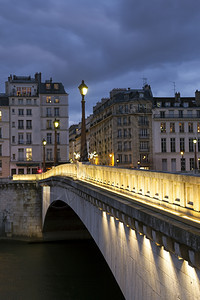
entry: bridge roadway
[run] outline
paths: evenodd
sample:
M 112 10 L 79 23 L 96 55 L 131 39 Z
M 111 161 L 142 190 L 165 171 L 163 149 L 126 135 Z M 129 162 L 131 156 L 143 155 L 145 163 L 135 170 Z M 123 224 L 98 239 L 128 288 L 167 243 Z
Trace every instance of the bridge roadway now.
M 199 257 L 200 249 L 200 224 L 199 211 L 172 203 L 162 202 L 158 199 L 141 193 L 141 189 L 138 185 L 138 193 L 122 188 L 118 185 L 108 184 L 102 180 L 92 180 L 84 171 L 84 177 L 80 175 L 80 168 L 78 177 L 73 173 L 55 172 L 37 179 L 38 183 L 43 187 L 43 225 L 47 221 L 49 207 L 59 201 L 68 204 L 82 221 L 95 241 L 112 271 L 126 299 L 199 299 L 200 289 L 200 261 Z M 187 186 L 188 177 L 183 186 L 191 188 L 191 182 L 200 185 L 197 178 L 192 179 Z M 16 177 L 16 181 L 31 179 L 30 177 Z M 190 196 L 189 205 L 197 206 Z M 179 199 L 180 204 L 185 200 Z M 183 196 L 188 196 L 186 191 Z M 156 197 L 160 194 L 156 191 Z

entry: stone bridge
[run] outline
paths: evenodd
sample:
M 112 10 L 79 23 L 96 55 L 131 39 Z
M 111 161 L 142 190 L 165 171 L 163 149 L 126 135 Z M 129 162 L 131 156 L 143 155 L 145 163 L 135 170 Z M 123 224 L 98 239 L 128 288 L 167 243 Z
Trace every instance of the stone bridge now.
M 48 240 L 49 239 L 85 238 L 92 237 L 102 253 L 117 281 L 126 299 L 199 299 L 200 291 L 200 205 L 200 178 L 196 176 L 190 176 L 134 170 L 119 169 L 114 167 L 102 167 L 83 164 L 74 165 L 69 164 L 59 166 L 43 174 L 33 175 L 15 175 L 12 181 L 1 183 L 0 188 L 6 200 L 11 189 L 15 197 L 15 208 L 11 209 L 13 201 L 9 201 L 10 216 L 4 221 L 6 235 L 18 235 L 38 237 Z M 21 230 L 27 221 L 26 230 Z M 18 212 L 14 215 L 15 211 L 18 206 Z M 4 220 L 7 215 L 4 211 Z

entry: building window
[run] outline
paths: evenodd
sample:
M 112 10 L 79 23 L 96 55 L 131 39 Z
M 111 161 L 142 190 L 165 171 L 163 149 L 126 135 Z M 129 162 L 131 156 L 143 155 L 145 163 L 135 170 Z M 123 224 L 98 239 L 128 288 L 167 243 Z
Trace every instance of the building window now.
M 51 108 L 46 108 L 46 115 L 47 117 L 51 117 L 52 116 L 51 112 Z
M 194 158 L 190 158 L 190 170 L 193 170 L 194 168 Z
M 18 99 L 18 105 L 23 105 L 23 99 Z
M 127 138 L 127 129 L 124 129 L 124 138 Z
M 46 129 L 52 129 L 52 120 L 47 120 L 46 123 Z
M 180 151 L 186 152 L 185 151 L 185 139 L 184 138 L 180 138 Z
M 59 89 L 59 84 L 58 83 L 54 83 L 54 89 L 57 90 Z
M 23 116 L 24 114 L 24 109 L 18 109 L 18 114 L 19 116 Z
M 47 96 L 46 99 L 46 103 L 51 103 L 51 96 Z
M 124 151 L 127 151 L 128 149 L 127 145 L 127 141 L 125 141 L 124 144 Z
M 189 122 L 188 125 L 188 132 L 192 133 L 193 131 L 193 123 Z
M 24 127 L 24 121 L 22 120 L 18 120 L 18 129 L 23 129 Z
M 21 96 L 21 87 L 17 87 L 17 96 Z
M 0 109 L 0 122 L 2 119 L 2 111 Z
M 26 129 L 32 129 L 32 120 L 26 120 Z
M 121 126 L 121 117 L 118 117 L 117 120 L 117 125 L 120 126 Z
M 197 131 L 199 134 L 200 130 L 200 123 L 198 121 L 197 126 Z
M 52 144 L 52 134 L 51 133 L 47 133 L 47 144 Z
M 122 130 L 120 129 L 118 129 L 118 133 L 117 137 L 120 138 L 122 137 Z
M 183 118 L 183 110 L 179 110 L 179 118 Z
M 24 149 L 23 148 L 19 148 L 18 151 L 18 160 L 20 161 L 24 161 Z
M 148 151 L 149 149 L 149 142 L 147 141 L 141 141 L 140 144 L 140 151 Z
M 162 171 L 165 172 L 167 171 L 167 159 L 162 159 Z
M 27 109 L 26 111 L 26 115 L 32 115 L 32 110 L 31 109 Z
M 122 142 L 120 142 L 122 141 L 118 142 L 118 151 L 122 151 Z
M 32 148 L 26 148 L 26 161 L 32 161 Z
M 166 123 L 161 123 L 160 126 L 160 132 L 162 133 L 166 133 Z
M 31 133 L 27 133 L 26 136 L 26 144 L 29 144 L 29 146 L 32 142 L 32 134 Z
M 50 83 L 46 83 L 46 88 L 48 91 L 51 87 L 51 84 Z
M 2 139 L 2 128 L 0 128 L 0 139 Z
M 12 136 L 12 143 L 15 143 L 15 136 Z
M 119 163 L 122 163 L 122 154 L 119 154 L 118 157 Z
M 18 144 L 24 144 L 24 137 L 23 133 L 19 133 L 18 136 Z
M 123 117 L 123 125 L 127 125 L 127 117 Z
M 24 168 L 19 168 L 18 170 L 18 174 L 21 175 L 22 174 L 23 176 L 24 172 Z
M 59 98 L 55 98 L 54 101 L 54 103 L 59 103 L 59 101 L 60 103 Z
M 139 137 L 141 138 L 148 137 L 148 129 L 146 128 L 141 128 L 139 131 Z
M 184 123 L 180 122 L 179 125 L 179 131 L 180 133 L 184 133 Z
M 170 138 L 170 142 L 171 152 L 176 152 L 176 149 L 175 138 Z
M 160 111 L 160 118 L 165 118 L 165 111 Z
M 175 131 L 175 123 L 170 123 L 170 133 L 174 133 Z
M 47 161 L 52 161 L 53 160 L 52 155 L 52 149 L 47 149 Z
M 176 172 L 176 160 L 177 159 L 173 158 L 171 160 L 171 170 L 172 172 Z
M 132 163 L 132 156 L 133 155 L 129 154 L 129 163 Z
M 124 159 L 125 163 L 128 163 L 128 155 L 124 155 Z
M 149 124 L 148 119 L 148 117 L 146 116 L 139 116 L 139 125 L 148 125 Z
M 166 138 L 161 138 L 161 152 L 166 152 Z
M 186 170 L 185 159 L 186 158 L 181 158 L 181 171 L 185 171 Z
M 54 114 L 55 118 L 57 116 L 59 116 L 59 108 L 54 108 Z
M 0 156 L 2 156 L 2 145 L 0 145 Z
M 31 105 L 31 99 L 26 99 L 26 103 L 27 105 Z
M 12 109 L 12 115 L 15 115 L 15 109 Z
M 12 122 L 12 128 L 15 128 L 15 122 Z
M 193 139 L 194 138 L 189 138 L 189 152 L 193 152 L 194 151 L 193 144 L 194 146 Z

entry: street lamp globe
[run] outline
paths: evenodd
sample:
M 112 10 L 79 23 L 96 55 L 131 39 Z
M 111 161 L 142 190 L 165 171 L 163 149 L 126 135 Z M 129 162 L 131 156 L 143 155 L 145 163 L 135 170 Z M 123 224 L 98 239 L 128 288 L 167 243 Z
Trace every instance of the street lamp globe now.
M 57 129 L 58 129 L 59 125 L 59 120 L 55 119 L 53 123 L 54 124 L 54 128 Z
M 84 96 L 87 94 L 88 88 L 86 84 L 85 85 L 84 80 L 82 80 L 82 82 L 79 86 L 79 88 L 78 86 L 81 95 Z

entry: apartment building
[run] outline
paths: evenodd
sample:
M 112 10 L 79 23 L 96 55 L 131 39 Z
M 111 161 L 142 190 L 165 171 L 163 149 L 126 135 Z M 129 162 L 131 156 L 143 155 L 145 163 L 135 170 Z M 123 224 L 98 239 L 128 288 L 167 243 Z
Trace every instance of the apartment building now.
M 195 97 L 181 97 L 180 93 L 176 93 L 174 97 L 154 97 L 153 120 L 152 119 L 153 133 L 153 169 L 157 171 L 180 172 L 187 172 L 195 169 L 199 169 L 200 155 L 200 92 L 196 90 Z
M 90 132 L 90 152 L 95 153 L 98 157 L 98 164 L 105 165 L 115 165 L 125 167 L 150 169 L 152 166 L 152 112 L 153 96 L 149 85 L 145 85 L 142 89 L 113 89 L 110 93 L 110 97 L 102 99 L 93 109 L 93 113 L 91 121 Z
M 47 144 L 45 148 L 46 166 L 48 168 L 53 167 L 54 161 L 53 156 L 55 141 L 53 122 L 56 118 L 59 122 L 59 127 L 57 131 L 57 144 L 58 160 L 60 164 L 68 161 L 69 154 L 68 131 L 68 95 L 65 91 L 62 83 L 52 81 L 52 79 L 42 82 L 41 77 L 41 73 L 36 73 L 34 79 L 30 76 L 22 76 L 10 75 L 7 82 L 5 83 L 6 91 L 6 95 L 9 100 L 9 126 L 10 135 L 9 139 L 10 147 L 10 175 L 17 174 L 35 173 L 42 167 L 43 155 L 43 151 L 42 140 L 46 138 Z
M 9 101 L 8 97 L 4 94 L 0 94 L 0 177 L 8 177 L 10 174 L 10 147 L 9 137 L 10 139 L 9 130 Z

